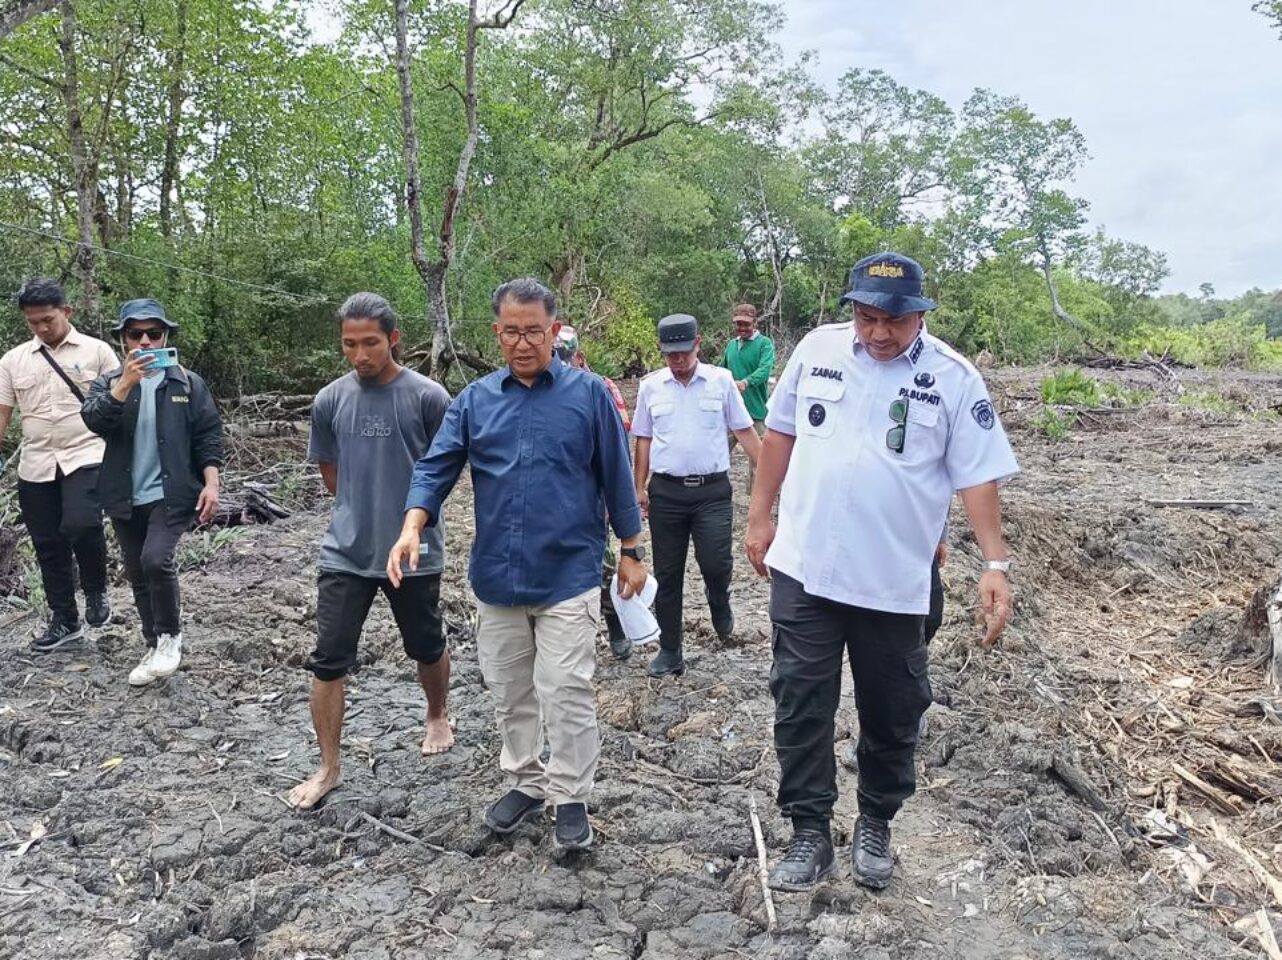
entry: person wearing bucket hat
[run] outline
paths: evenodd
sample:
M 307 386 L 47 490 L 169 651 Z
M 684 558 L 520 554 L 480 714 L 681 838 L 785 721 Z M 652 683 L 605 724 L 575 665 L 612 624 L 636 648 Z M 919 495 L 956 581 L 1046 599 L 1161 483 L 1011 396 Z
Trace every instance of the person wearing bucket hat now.
M 172 352 L 161 359 L 170 335 L 178 326 L 155 299 L 143 298 L 123 303 L 113 330 L 119 338 L 125 365 L 95 380 L 80 412 L 87 427 L 107 441 L 97 490 L 104 510 L 112 521 L 134 596 L 147 651 L 129 676 L 129 684 L 140 687 L 173 674 L 179 667 L 182 652 L 181 607 L 176 558 L 177 542 L 196 520 L 207 523 L 217 510 L 223 453 L 221 417 L 202 377 L 178 364 Z
M 834 736 L 843 652 L 849 658 L 859 719 L 857 817 L 850 857 L 855 881 L 875 889 L 888 885 L 893 871 L 889 822 L 915 789 L 914 757 L 919 720 L 931 701 L 924 622 L 930 610 L 931 568 L 954 490 L 959 492 L 983 558 L 978 599 L 988 621 L 984 644 L 996 642 L 1012 609 L 1008 556 L 1002 533 L 998 482 L 1019 470 L 982 378 L 969 362 L 925 329 L 924 316 L 936 303 L 924 295 L 922 267 L 902 254 L 883 253 L 859 261 L 850 273 L 851 321 L 815 328 L 795 348 L 770 399 L 766 433 L 749 512 L 745 548 L 757 572 L 771 579 L 770 611 L 774 642 L 770 689 L 776 704 L 775 743 L 781 772 L 778 802 L 795 829 L 791 845 L 768 879 L 777 890 L 808 890 L 835 870 L 829 822 L 837 795 Z M 779 496 L 777 528 L 771 511 Z
M 608 642 L 613 656 L 620 661 L 631 657 L 633 644 L 625 632 L 614 606 L 610 586 L 617 572 L 617 558 L 609 537 L 608 516 L 606 520 L 607 540 L 602 574 L 601 613 L 606 625 Z M 562 362 L 586 371 L 592 372 L 581 346 L 577 331 L 567 324 L 562 326 L 555 339 L 555 352 Z M 631 421 L 621 392 L 613 380 L 603 375 L 597 374 L 610 393 L 624 426 L 625 431 L 631 431 Z
M 658 590 L 654 608 L 661 631 L 660 650 L 648 668 L 651 676 L 680 675 L 685 669 L 682 638 L 685 567 L 691 541 L 703 579 L 714 631 L 723 641 L 733 635 L 735 624 L 728 591 L 733 570 L 732 490 L 728 474 L 730 462 L 726 433 L 734 433 L 754 464 L 761 446 L 742 396 L 728 370 L 699 362 L 699 328 L 694 316 L 679 314 L 662 318 L 656 330 L 666 366 L 646 376 L 640 384 L 632 433 L 636 439 L 635 478 L 637 497 L 648 517 Z

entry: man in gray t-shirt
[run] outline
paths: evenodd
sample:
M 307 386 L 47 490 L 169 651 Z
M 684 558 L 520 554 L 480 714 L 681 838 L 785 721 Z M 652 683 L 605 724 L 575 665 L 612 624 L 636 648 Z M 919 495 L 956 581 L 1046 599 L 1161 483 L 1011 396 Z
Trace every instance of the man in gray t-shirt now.
M 417 662 L 418 677 L 427 699 L 427 723 L 421 750 L 424 756 L 447 752 L 454 742 L 447 711 L 449 664 L 439 609 L 440 580 L 444 565 L 444 534 L 440 524 L 422 541 L 419 567 L 394 588 L 387 579 L 386 559 L 399 534 L 414 462 L 427 452 L 449 404 L 449 394 L 438 383 L 399 365 L 394 355 L 400 338 L 394 313 L 385 298 L 365 292 L 351 296 L 338 312 L 342 349 L 353 370 L 320 390 L 312 407 L 309 459 L 317 463 L 327 490 L 336 497 L 330 525 L 321 543 L 318 566 L 317 643 L 306 665 L 313 674 L 311 709 L 321 753 L 320 770 L 290 792 L 291 805 L 308 810 L 341 782 L 339 754 L 346 676 L 356 662 L 358 640 L 376 594 L 381 590 L 387 598 L 408 655 Z

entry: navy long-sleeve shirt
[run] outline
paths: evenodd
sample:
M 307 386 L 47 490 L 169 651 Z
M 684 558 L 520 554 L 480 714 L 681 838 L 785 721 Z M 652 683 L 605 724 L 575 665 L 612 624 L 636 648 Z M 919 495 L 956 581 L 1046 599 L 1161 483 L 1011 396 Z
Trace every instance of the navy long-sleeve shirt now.
M 554 357 L 551 366 L 528 388 L 505 367 L 472 383 L 450 404 L 430 449 L 415 465 L 405 509 L 423 508 L 434 525 L 466 462 L 471 468 L 475 507 L 475 535 L 468 575 L 475 594 L 484 603 L 506 606 L 555 604 L 600 586 L 605 543 L 605 514 L 621 540 L 640 534 L 642 522 L 633 482 L 626 433 L 607 388 L 597 375 L 571 367 Z

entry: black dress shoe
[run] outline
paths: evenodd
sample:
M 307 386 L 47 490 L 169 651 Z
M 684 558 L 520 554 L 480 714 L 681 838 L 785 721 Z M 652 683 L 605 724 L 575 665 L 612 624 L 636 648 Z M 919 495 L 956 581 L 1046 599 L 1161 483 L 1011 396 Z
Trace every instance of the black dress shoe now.
M 514 788 L 488 807 L 484 816 L 484 824 L 494 832 L 501 834 L 511 834 L 527 819 L 538 814 L 543 809 L 545 802 L 543 798 L 534 798 Z
M 593 834 L 588 817 L 587 806 L 583 803 L 566 803 L 555 806 L 555 818 L 554 847 L 560 851 L 584 850 L 592 846 Z
M 788 851 L 783 859 L 769 873 L 768 884 L 772 889 L 795 892 L 808 891 L 821 881 L 831 877 L 835 868 L 835 857 L 832 842 L 826 834 L 817 830 L 803 829 L 795 832 Z
M 686 666 L 680 650 L 670 650 L 665 648 L 660 651 L 649 664 L 648 675 L 652 677 L 660 677 L 669 675 L 680 676 L 685 672 Z
M 852 850 L 852 869 L 856 881 L 862 885 L 875 889 L 881 889 L 889 885 L 893 872 L 893 856 L 890 846 L 890 829 L 888 820 L 862 814 L 856 819 Z
M 85 601 L 86 610 L 85 619 L 89 626 L 96 628 L 104 627 L 110 620 L 112 615 L 112 609 L 106 592 L 86 594 Z

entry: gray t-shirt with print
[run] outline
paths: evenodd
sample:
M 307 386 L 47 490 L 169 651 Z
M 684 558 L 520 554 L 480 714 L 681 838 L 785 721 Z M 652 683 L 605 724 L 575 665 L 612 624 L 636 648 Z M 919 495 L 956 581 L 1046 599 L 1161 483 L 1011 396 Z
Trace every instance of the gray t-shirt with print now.
M 407 493 L 415 461 L 427 452 L 451 399 L 439 383 L 406 368 L 385 385 L 363 383 L 354 371 L 321 389 L 312 406 L 309 460 L 338 464 L 338 489 L 330 526 L 321 542 L 319 569 L 383 579 L 389 554 L 401 530 Z M 444 565 L 444 528 L 440 523 L 423 531 L 418 574 L 442 573 Z

